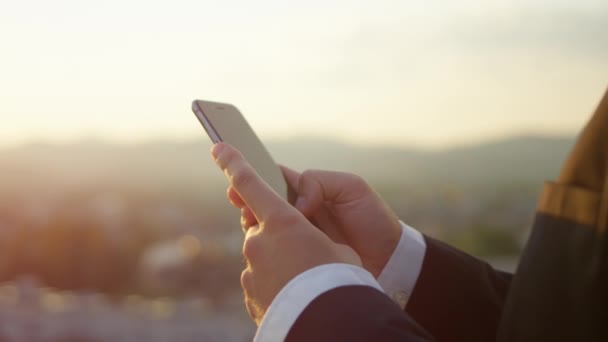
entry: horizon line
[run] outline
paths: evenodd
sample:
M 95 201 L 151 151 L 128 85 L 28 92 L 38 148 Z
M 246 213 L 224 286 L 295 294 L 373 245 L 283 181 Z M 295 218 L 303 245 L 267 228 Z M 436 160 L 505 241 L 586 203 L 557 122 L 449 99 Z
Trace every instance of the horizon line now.
M 403 149 L 433 151 L 438 151 L 494 144 L 509 141 L 527 139 L 541 139 L 548 140 L 555 139 L 574 140 L 577 134 L 537 132 L 524 132 L 513 134 L 509 134 L 502 136 L 435 145 L 431 145 L 412 142 L 408 143 L 389 143 L 385 142 L 379 143 L 359 142 L 339 137 L 310 135 L 299 135 L 291 137 L 275 137 L 264 139 L 266 144 L 294 142 L 328 142 L 336 144 L 359 147 Z M 212 143 L 206 136 L 199 137 L 191 136 L 181 138 L 160 136 L 131 140 L 118 138 L 97 136 L 85 137 L 79 137 L 63 140 L 48 138 L 34 138 L 12 144 L 0 141 L 0 151 L 12 150 L 34 146 L 66 147 L 87 144 L 93 144 L 113 146 L 138 146 L 165 143 L 170 144 L 190 144 L 198 142 Z

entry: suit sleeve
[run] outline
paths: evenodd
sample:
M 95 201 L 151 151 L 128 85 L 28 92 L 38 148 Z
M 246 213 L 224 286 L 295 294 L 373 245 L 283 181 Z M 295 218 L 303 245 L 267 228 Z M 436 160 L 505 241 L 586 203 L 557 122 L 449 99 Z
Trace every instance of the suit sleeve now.
M 469 255 L 432 238 L 425 237 L 427 248 L 421 271 L 411 297 L 408 302 L 405 309 L 415 321 L 439 341 L 494 341 L 496 337 L 499 323 L 512 275 L 507 273 L 495 270 L 488 264 Z
M 302 313 L 291 328 L 287 337 L 286 341 L 403 341 L 407 342 L 434 341 L 433 337 L 429 334 L 394 302 L 382 292 L 372 287 L 366 286 L 342 286 L 324 293 L 311 302 Z

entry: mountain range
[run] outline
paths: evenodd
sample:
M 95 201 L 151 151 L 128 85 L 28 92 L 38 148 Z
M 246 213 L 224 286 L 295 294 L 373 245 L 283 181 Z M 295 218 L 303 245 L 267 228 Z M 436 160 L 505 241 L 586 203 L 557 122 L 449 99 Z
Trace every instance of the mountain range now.
M 299 170 L 311 168 L 338 170 L 357 173 L 373 183 L 414 185 L 437 184 L 455 184 L 466 186 L 497 184 L 539 185 L 545 180 L 554 178 L 574 141 L 572 137 L 563 136 L 551 137 L 530 135 L 434 150 L 388 146 L 363 146 L 325 139 L 302 138 L 267 142 L 267 146 L 276 161 Z M 156 141 L 134 144 L 122 144 L 91 140 L 64 144 L 33 143 L 10 148 L 0 149 L 0 186 L 18 191 L 25 188 L 33 189 L 50 185 L 65 187 L 80 187 L 104 185 L 159 189 L 194 189 L 226 184 L 210 157 L 209 150 L 211 146 L 205 138 L 194 141 Z

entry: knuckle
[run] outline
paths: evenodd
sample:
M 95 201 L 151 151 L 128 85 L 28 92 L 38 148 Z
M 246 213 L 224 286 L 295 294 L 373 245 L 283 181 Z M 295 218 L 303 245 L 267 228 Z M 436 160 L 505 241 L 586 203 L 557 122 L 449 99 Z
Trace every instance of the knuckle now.
M 226 195 L 228 199 L 232 205 L 235 205 L 236 200 L 238 199 L 235 192 L 232 187 L 233 186 L 229 186 L 226 192 Z
M 349 184 L 355 189 L 366 191 L 370 190 L 371 188 L 367 182 L 364 178 L 358 175 L 349 173 L 345 173 L 344 176 L 348 181 Z
M 252 279 L 253 275 L 251 270 L 247 267 L 246 269 L 242 271 L 240 279 L 242 289 L 246 292 L 247 292 L 251 289 Z
M 250 184 L 254 177 L 254 175 L 249 168 L 240 168 L 232 174 L 231 181 L 232 185 L 236 188 L 242 188 Z
M 314 179 L 316 174 L 317 174 L 318 170 L 308 169 L 301 173 L 300 178 L 305 180 Z
M 219 161 L 220 166 L 224 169 L 228 168 L 233 164 L 235 160 L 237 160 L 240 153 L 237 151 L 233 149 L 227 149 L 226 151 L 222 153 L 218 161 Z
M 226 191 L 228 197 L 231 198 L 235 196 L 236 194 L 237 196 L 237 194 L 232 185 L 229 185 Z
M 262 251 L 261 240 L 257 235 L 251 235 L 246 238 L 244 242 L 242 251 L 243 255 L 247 261 L 251 264 L 255 264 L 259 258 Z
M 299 181 L 299 190 L 306 193 L 314 193 L 320 191 L 321 184 L 318 179 L 321 171 L 312 169 L 308 169 L 301 173 Z

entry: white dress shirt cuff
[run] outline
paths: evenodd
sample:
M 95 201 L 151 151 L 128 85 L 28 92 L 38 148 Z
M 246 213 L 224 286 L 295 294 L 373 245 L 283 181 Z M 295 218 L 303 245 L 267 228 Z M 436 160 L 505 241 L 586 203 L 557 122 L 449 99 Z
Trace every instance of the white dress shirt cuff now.
M 426 243 L 421 233 L 402 222 L 402 236 L 395 250 L 378 278 L 378 281 L 385 293 L 395 301 L 401 308 L 405 308 L 408 300 L 411 296 L 421 271 L 426 251 Z
M 338 287 L 349 285 L 363 285 L 370 286 L 382 291 L 381 287 L 371 274 L 361 267 L 347 264 L 327 264 L 312 268 L 302 273 L 293 279 L 280 291 L 271 304 L 255 336 L 254 341 L 284 341 L 292 326 L 303 311 L 315 298 L 328 291 Z

